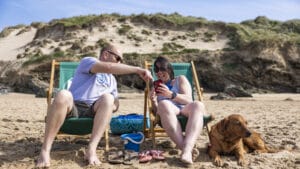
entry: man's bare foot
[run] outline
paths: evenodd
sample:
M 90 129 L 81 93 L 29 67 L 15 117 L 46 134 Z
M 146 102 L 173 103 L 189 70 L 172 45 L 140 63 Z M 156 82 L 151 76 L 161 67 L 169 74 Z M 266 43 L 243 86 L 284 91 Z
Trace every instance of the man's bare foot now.
M 41 151 L 36 163 L 36 168 L 41 168 L 50 167 L 50 152 L 49 152 L 42 150 Z
M 91 150 L 88 148 L 86 151 L 85 156 L 85 160 L 87 160 L 90 166 L 91 165 L 100 165 L 101 163 L 97 156 L 96 152 Z

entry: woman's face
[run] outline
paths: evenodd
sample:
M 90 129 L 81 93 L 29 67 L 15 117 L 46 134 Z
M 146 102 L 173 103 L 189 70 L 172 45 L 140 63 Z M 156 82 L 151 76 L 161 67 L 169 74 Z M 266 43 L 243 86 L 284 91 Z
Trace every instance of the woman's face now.
M 170 75 L 169 75 L 167 66 L 163 65 L 159 63 L 156 63 L 156 66 L 154 67 L 154 71 L 156 74 L 157 78 L 161 80 L 165 83 L 170 80 Z

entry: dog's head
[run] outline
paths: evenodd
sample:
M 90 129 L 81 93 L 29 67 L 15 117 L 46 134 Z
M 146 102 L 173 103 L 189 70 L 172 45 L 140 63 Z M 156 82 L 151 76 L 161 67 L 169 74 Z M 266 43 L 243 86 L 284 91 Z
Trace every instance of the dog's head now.
M 225 135 L 232 137 L 241 138 L 249 137 L 251 135 L 251 131 L 249 130 L 247 126 L 247 122 L 243 117 L 243 116 L 237 114 L 233 114 L 223 119 L 220 123 L 220 129 L 224 134 Z

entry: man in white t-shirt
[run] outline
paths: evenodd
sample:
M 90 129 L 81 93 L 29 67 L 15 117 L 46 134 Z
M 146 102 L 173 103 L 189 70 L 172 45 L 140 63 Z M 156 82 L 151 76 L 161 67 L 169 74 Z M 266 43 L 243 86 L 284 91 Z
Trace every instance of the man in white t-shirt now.
M 100 53 L 99 59 L 92 57 L 86 57 L 81 60 L 79 65 L 72 80 L 72 83 L 69 90 L 61 90 L 55 97 L 47 113 L 47 116 L 44 139 L 39 158 L 37 159 L 36 167 L 50 167 L 50 152 L 55 137 L 66 118 L 71 117 L 94 117 L 94 123 L 91 138 L 85 154 L 85 159 L 92 165 L 97 165 L 101 163 L 97 156 L 96 151 L 97 146 L 104 133 L 104 132 L 110 121 L 112 116 L 112 112 L 116 111 L 119 106 L 117 87 L 117 83 L 113 74 L 131 74 L 136 73 L 145 81 L 152 79 L 151 73 L 147 70 L 139 67 L 131 66 L 121 63 L 123 58 L 121 53 L 114 45 L 108 45 L 102 49 Z

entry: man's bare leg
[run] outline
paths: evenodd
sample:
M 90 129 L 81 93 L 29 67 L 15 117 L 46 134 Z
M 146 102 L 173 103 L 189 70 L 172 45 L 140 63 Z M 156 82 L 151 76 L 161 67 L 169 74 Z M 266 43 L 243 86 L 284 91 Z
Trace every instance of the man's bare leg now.
M 71 93 L 65 90 L 63 90 L 58 93 L 53 102 L 50 106 L 47 112 L 47 116 L 46 123 L 44 139 L 40 154 L 37 161 L 36 166 L 36 167 L 40 168 L 41 167 L 49 167 L 50 165 L 50 153 L 51 149 L 54 139 L 65 119 L 66 115 L 71 109 L 73 105 L 73 99 Z
M 114 106 L 114 97 L 110 94 L 103 94 L 105 95 L 101 96 L 94 106 L 94 110 L 96 113 L 94 118 L 94 122 L 92 132 L 91 139 L 87 149 L 85 157 L 91 165 L 97 165 L 101 164 L 101 163 L 97 156 L 96 152 L 97 146 L 101 139 L 106 128 L 110 122 Z

